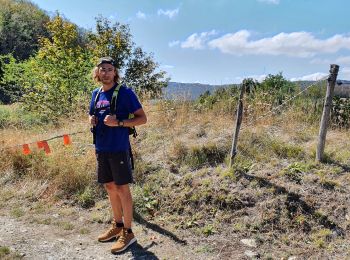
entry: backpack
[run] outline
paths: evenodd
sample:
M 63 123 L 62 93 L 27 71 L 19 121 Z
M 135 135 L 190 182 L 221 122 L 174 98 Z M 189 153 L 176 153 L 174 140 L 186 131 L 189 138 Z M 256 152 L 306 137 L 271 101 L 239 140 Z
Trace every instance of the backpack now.
M 111 101 L 110 110 L 110 115 L 116 115 L 117 105 L 119 90 L 124 84 L 122 83 L 118 85 L 117 86 L 114 91 L 113 94 Z M 134 138 L 138 137 L 136 136 L 138 135 L 135 127 L 128 127 L 129 135 L 133 135 Z M 102 86 L 98 91 L 95 97 L 94 104 L 94 109 L 95 109 L 97 104 L 100 93 L 102 90 Z M 129 114 L 128 119 L 134 118 L 134 114 Z

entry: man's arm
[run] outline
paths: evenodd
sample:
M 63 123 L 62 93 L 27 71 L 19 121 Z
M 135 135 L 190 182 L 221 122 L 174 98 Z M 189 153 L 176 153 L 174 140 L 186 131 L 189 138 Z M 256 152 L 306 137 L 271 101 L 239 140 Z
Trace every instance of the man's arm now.
M 141 108 L 132 113 L 134 114 L 134 118 L 130 119 L 127 119 L 123 120 L 123 126 L 126 127 L 131 127 L 141 125 L 146 123 L 147 121 L 147 117 L 143 109 Z M 104 124 L 108 126 L 113 127 L 118 126 L 118 121 L 115 116 L 116 115 L 110 116 L 112 115 L 107 115 L 104 120 Z

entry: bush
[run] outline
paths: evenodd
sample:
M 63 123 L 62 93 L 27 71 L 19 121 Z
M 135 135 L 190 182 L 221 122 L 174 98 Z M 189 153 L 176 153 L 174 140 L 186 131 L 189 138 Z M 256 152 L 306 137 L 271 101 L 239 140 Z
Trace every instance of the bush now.
M 183 143 L 179 142 L 174 145 L 173 150 L 173 155 L 175 156 L 175 160 L 181 163 L 186 164 L 195 169 L 200 168 L 206 166 L 215 166 L 219 164 L 224 162 L 226 155 L 228 154 L 229 148 L 225 146 L 219 146 L 215 144 L 209 144 L 201 146 L 195 146 L 188 148 Z

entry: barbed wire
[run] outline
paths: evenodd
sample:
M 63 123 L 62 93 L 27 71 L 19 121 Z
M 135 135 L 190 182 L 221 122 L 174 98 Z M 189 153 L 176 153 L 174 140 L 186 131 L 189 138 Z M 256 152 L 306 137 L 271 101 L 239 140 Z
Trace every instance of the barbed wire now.
M 272 114 L 279 109 L 305 92 L 310 88 L 329 78 L 329 76 L 324 76 L 324 77 L 320 79 L 306 87 L 301 91 L 295 95 L 285 100 L 279 105 L 275 107 L 266 113 L 260 116 L 256 119 L 255 120 L 250 122 L 249 124 L 245 125 L 245 128 L 241 128 L 241 131 L 245 130 L 248 126 L 250 126 L 260 120 L 266 117 L 271 114 Z
M 247 129 L 250 126 L 257 123 L 260 120 L 267 117 L 268 116 L 287 104 L 308 90 L 312 87 L 327 79 L 329 79 L 329 75 L 325 76 L 313 83 L 306 87 L 301 91 L 295 95 L 284 101 L 283 103 L 276 107 L 272 109 L 268 112 L 260 116 L 256 119 L 255 120 L 250 122 L 243 127 L 245 128 L 241 128 L 240 132 L 242 132 Z M 247 148 L 239 150 L 237 150 L 235 156 L 245 153 L 249 149 L 247 146 Z M 259 149 L 262 145 L 263 144 L 258 144 L 257 146 Z
M 279 106 L 275 107 L 268 112 L 260 116 L 256 119 L 255 120 L 250 122 L 246 125 L 239 131 L 243 131 L 253 124 L 266 117 L 273 113 L 305 92 L 310 88 L 318 84 L 322 81 L 330 77 L 326 76 L 316 81 L 315 83 L 311 84 L 295 95 L 286 100 L 281 104 Z M 40 141 L 48 141 L 63 137 L 65 135 L 70 135 L 68 136 L 76 135 L 82 133 L 88 132 L 89 130 L 88 129 L 84 131 L 76 131 L 76 132 L 59 135 L 54 136 L 47 139 L 43 139 Z M 166 112 L 164 111 L 168 112 L 175 111 L 183 109 L 183 107 L 176 108 L 174 107 L 170 107 L 172 108 L 153 110 L 147 111 L 147 113 Z M 25 144 L 17 144 L 15 145 L 9 146 L 1 148 L 0 147 L 0 151 L 2 151 L 13 148 L 22 146 Z M 32 141 L 34 142 L 24 143 L 29 145 L 32 144 L 37 143 L 37 141 Z M 162 143 L 164 147 L 165 145 L 164 140 L 162 138 Z M 88 144 L 85 145 L 88 146 L 92 146 L 94 145 Z M 81 124 L 82 123 L 76 122 L 77 124 Z M 75 143 L 77 142 L 72 142 Z M 82 144 L 84 143 L 79 143 Z

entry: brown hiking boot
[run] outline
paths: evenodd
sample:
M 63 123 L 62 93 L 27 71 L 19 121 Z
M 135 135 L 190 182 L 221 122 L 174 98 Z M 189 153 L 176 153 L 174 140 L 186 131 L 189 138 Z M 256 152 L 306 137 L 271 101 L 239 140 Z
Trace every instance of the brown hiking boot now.
M 125 228 L 123 228 L 119 235 L 120 235 L 119 238 L 116 243 L 112 246 L 111 251 L 111 253 L 117 253 L 121 252 L 125 250 L 132 244 L 137 241 L 133 233 L 128 233 L 127 229 Z
M 98 241 L 100 242 L 104 242 L 112 240 L 113 238 L 117 238 L 119 237 L 119 233 L 121 232 L 123 228 L 121 227 L 117 227 L 115 221 L 112 221 L 112 227 L 109 229 L 104 233 L 98 236 Z

